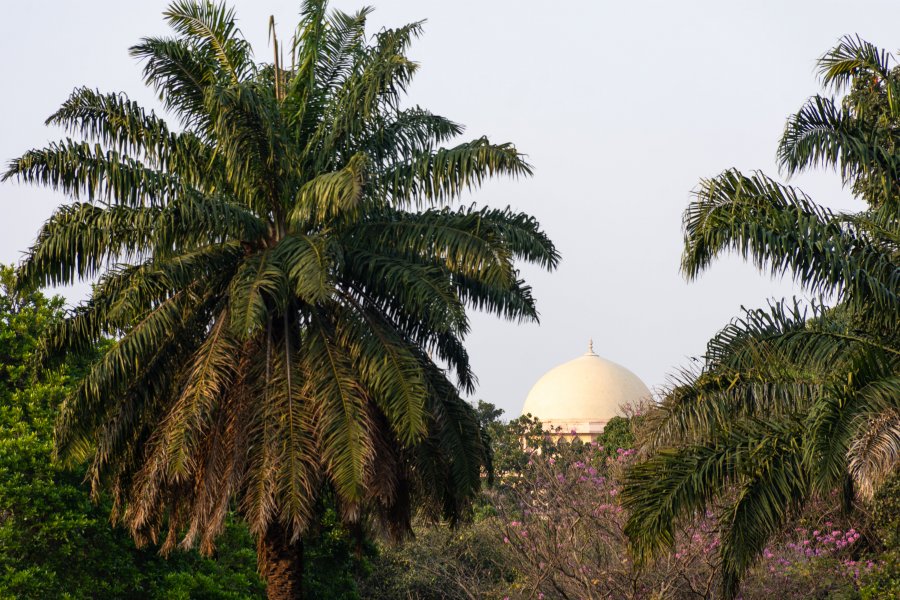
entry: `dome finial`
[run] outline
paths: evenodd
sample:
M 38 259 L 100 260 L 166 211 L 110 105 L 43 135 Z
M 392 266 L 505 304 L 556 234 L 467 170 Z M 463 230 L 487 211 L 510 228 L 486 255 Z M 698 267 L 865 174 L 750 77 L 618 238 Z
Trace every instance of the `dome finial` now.
M 596 356 L 596 355 L 593 348 L 593 339 L 589 337 L 588 350 L 586 354 L 587 355 L 592 356 Z

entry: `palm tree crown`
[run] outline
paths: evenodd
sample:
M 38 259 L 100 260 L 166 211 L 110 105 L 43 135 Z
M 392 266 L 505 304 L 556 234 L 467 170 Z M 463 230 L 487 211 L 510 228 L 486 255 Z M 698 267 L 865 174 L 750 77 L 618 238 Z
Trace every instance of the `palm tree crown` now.
M 462 341 L 469 328 L 466 309 L 472 306 L 512 320 L 537 320 L 534 298 L 515 266 L 521 260 L 552 270 L 559 260 L 555 248 L 532 217 L 505 209 L 446 206 L 489 176 L 529 176 L 531 169 L 512 144 L 493 144 L 484 137 L 448 148 L 440 146 L 462 133 L 462 126 L 421 108 L 402 105 L 403 96 L 418 66 L 404 54 L 422 24 L 382 30 L 367 42 L 365 24 L 370 8 L 351 14 L 327 11 L 325 0 L 307 0 L 290 46 L 275 49 L 275 64 L 256 64 L 230 10 L 220 4 L 177 0 L 164 14 L 175 36 L 144 39 L 130 51 L 143 62 L 144 78 L 181 126 L 176 130 L 123 95 L 78 88 L 48 121 L 76 135 L 12 160 L 4 177 L 59 189 L 75 199 L 48 219 L 20 269 L 23 285 L 57 285 L 100 275 L 92 295 L 44 340 L 44 357 L 114 339 L 65 404 L 58 422 L 58 454 L 73 460 L 89 459 L 93 489 L 112 489 L 117 516 L 143 541 L 165 534 L 163 548 L 197 543 L 209 550 L 228 510 L 236 505 L 260 540 L 275 528 L 292 541 L 303 535 L 324 492 L 332 493 L 343 517 L 354 521 L 370 511 L 401 532 L 414 505 L 454 518 L 477 488 L 486 456 L 474 414 L 457 390 L 471 391 L 475 381 Z
M 857 214 L 836 214 L 817 205 L 795 188 L 778 183 L 760 173 L 746 175 L 732 169 L 702 182 L 684 216 L 685 244 L 681 268 L 690 280 L 702 273 L 721 252 L 734 251 L 775 275 L 787 272 L 808 292 L 834 304 L 776 302 L 765 309 L 748 311 L 710 340 L 700 370 L 681 375 L 658 410 L 652 411 L 648 456 L 630 471 L 623 498 L 631 513 L 626 530 L 638 555 L 645 558 L 673 543 L 674 523 L 717 504 L 721 509 L 723 586 L 726 598 L 736 595 L 741 577 L 792 513 L 814 495 L 841 489 L 848 509 L 856 497 L 866 498 L 897 467 L 900 448 L 900 191 L 895 143 L 900 140 L 899 71 L 887 68 L 892 57 L 858 38 L 845 38 L 819 61 L 823 83 L 836 93 L 851 88 L 840 107 L 834 99 L 815 96 L 788 123 L 778 151 L 782 167 L 790 174 L 819 165 L 837 168 L 855 193 L 871 207 Z

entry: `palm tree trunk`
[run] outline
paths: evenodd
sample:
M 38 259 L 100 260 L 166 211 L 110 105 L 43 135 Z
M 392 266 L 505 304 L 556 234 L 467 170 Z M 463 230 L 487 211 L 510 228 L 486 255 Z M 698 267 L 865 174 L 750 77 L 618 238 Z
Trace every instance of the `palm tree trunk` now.
M 258 560 L 261 573 L 267 583 L 267 600 L 301 600 L 303 596 L 302 590 L 303 548 L 302 539 L 291 542 L 283 527 L 277 523 L 272 523 L 267 530 L 265 536 L 259 540 L 258 549 Z

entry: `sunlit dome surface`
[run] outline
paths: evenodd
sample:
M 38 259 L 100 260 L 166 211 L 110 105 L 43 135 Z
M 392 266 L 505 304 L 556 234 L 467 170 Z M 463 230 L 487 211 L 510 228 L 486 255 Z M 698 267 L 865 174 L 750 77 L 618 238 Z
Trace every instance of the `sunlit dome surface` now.
M 636 404 L 650 398 L 651 392 L 637 376 L 626 368 L 595 354 L 591 343 L 586 354 L 553 368 L 540 378 L 530 391 L 523 406 L 523 414 L 531 414 L 546 423 L 572 423 L 581 422 L 595 424 L 592 430 L 615 416 L 622 416 L 622 407 Z

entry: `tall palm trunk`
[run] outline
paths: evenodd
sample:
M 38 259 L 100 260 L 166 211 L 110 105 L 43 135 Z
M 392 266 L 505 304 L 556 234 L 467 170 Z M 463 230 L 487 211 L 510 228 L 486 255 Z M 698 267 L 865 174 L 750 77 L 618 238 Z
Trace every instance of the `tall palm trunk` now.
M 258 559 L 261 572 L 267 583 L 267 599 L 272 600 L 297 600 L 302 598 L 303 543 L 301 539 L 291 542 L 284 528 L 276 522 L 271 524 L 258 545 Z

